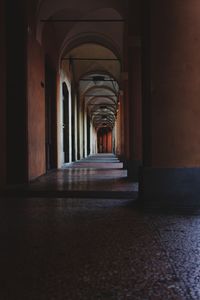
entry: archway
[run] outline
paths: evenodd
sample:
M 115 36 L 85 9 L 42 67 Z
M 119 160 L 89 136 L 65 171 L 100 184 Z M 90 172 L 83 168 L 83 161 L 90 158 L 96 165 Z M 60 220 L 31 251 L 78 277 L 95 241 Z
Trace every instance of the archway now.
M 119 128 L 115 128 L 116 119 L 119 106 L 119 83 L 121 71 L 121 64 L 119 58 L 109 49 L 101 45 L 93 43 L 86 43 L 78 46 L 68 52 L 66 52 L 62 60 L 61 69 L 61 73 L 67 78 L 69 85 L 69 113 L 71 120 L 69 120 L 71 128 L 69 128 L 69 145 L 71 145 L 71 161 L 75 161 L 97 152 L 113 152 L 115 145 L 115 137 L 116 133 Z M 100 132 L 102 133 L 104 141 L 104 150 L 100 151 Z
M 63 145 L 64 159 L 64 163 L 68 163 L 69 161 L 69 92 L 67 86 L 65 82 L 62 83 L 63 101 Z
M 112 129 L 108 127 L 103 127 L 99 128 L 97 133 L 98 141 L 98 153 L 112 153 L 113 149 L 112 140 Z

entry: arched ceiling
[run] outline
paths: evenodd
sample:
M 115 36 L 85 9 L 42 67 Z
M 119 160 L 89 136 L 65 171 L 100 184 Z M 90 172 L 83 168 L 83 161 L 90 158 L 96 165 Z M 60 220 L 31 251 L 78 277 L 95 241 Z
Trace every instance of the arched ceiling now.
M 124 23 L 123 21 L 126 1 L 123 2 L 118 0 L 86 0 L 82 1 L 78 0 L 72 0 L 68 1 L 64 0 L 44 0 L 39 2 L 37 13 L 37 28 L 36 33 L 38 41 L 42 42 L 46 27 L 52 27 L 55 33 L 57 42 L 61 53 L 69 46 L 70 42 L 79 36 L 84 35 L 97 36 L 97 35 L 101 36 L 114 45 L 118 52 L 122 54 L 123 46 L 123 33 Z M 118 20 L 114 22 L 98 22 L 98 20 Z M 93 22 L 87 22 L 82 20 L 97 20 Z M 74 20 L 71 22 L 68 20 Z M 48 22 L 43 22 L 45 20 Z
M 70 62 L 74 70 L 74 77 L 77 82 L 82 77 L 86 74 L 90 74 L 96 72 L 98 69 L 99 73 L 112 75 L 116 80 L 120 81 L 121 65 L 120 60 L 112 51 L 105 47 L 97 44 L 85 43 L 73 49 L 67 53 L 63 56 L 62 60 Z M 85 78 L 85 83 L 83 77 L 81 83 L 83 88 L 92 83 L 89 81 L 90 77 L 88 75 L 89 79 Z M 112 82 L 105 82 L 109 84 L 112 86 Z
M 124 22 L 127 1 L 115 0 L 86 0 L 82 1 L 78 0 L 42 0 L 38 2 L 37 17 L 37 38 L 41 43 L 46 32 L 46 29 L 51 27 L 56 36 L 57 46 L 59 50 L 59 55 L 62 68 L 69 68 L 73 69 L 73 77 L 79 90 L 80 101 L 84 101 L 88 113 L 95 128 L 106 127 L 112 128 L 114 126 L 118 105 L 119 86 L 121 70 L 121 60 L 123 52 L 123 44 Z
M 73 26 L 66 36 L 61 47 L 61 51 L 66 48 L 75 37 L 82 35 L 86 38 L 88 34 L 88 36 L 102 38 L 105 47 L 109 48 L 110 47 L 112 51 L 115 47 L 115 53 L 122 56 L 123 46 L 123 37 L 124 23 L 119 21 L 120 22 L 98 22 L 94 23 L 86 22 L 78 23 Z M 85 15 L 82 19 L 97 20 L 107 19 L 112 20 L 122 20 L 122 16 L 118 12 L 112 8 L 106 8 L 102 9 L 99 9 L 91 12 Z M 95 42 L 95 40 L 92 41 Z
M 121 69 L 121 63 L 119 58 L 109 49 L 101 45 L 97 44 L 85 43 L 73 49 L 67 53 L 66 52 L 63 61 L 66 68 L 66 61 L 73 70 L 73 77 L 78 85 L 80 101 L 83 101 L 89 116 L 95 128 L 104 127 L 108 127 L 112 128 L 114 125 L 118 106 L 119 84 Z
M 93 73 L 85 76 L 79 81 L 79 88 L 80 94 L 82 98 L 87 109 L 88 114 L 95 128 L 106 127 L 114 128 L 113 127 L 115 123 L 115 119 L 117 114 L 118 104 L 119 90 L 119 86 L 116 80 L 110 75 L 104 75 L 97 73 Z

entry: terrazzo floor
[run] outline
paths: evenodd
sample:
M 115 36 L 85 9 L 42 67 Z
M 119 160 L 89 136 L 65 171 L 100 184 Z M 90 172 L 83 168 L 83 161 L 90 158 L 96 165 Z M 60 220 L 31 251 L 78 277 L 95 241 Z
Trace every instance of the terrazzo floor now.
M 137 196 L 137 184 L 128 181 L 126 177 L 126 170 L 119 168 L 118 161 L 114 156 L 100 156 L 89 158 L 76 164 L 66 165 L 63 169 L 52 172 L 34 182 L 30 189 L 38 191 L 37 197 L 21 197 L 18 191 L 14 197 L 0 195 L 0 300 L 132 300 L 200 300 L 200 211 L 189 209 L 160 211 L 156 207 L 145 209 L 138 205 Z M 67 197 L 56 197 L 59 193 L 67 190 Z M 45 193 L 45 197 L 41 197 L 42 189 Z M 69 197 L 69 189 L 74 197 Z
M 113 198 L 133 198 L 136 191 L 138 191 L 138 184 L 131 181 L 127 178 L 127 170 L 123 168 L 123 163 L 120 162 L 114 154 L 98 154 L 89 156 L 86 158 L 76 162 L 64 165 L 61 169 L 54 170 L 38 178 L 28 185 L 24 186 L 14 186 L 5 191 L 4 190 L 4 195 L 18 196 L 39 197 L 81 197 L 102 198 L 106 197 Z
M 66 199 L 34 198 L 24 199 L 11 198 L 0 201 L 0 283 L 0 300 L 7 300 L 98 300 L 122 300 L 129 299 L 133 300 L 192 299 L 200 299 L 200 212 L 165 213 L 161 212 L 143 211 L 137 208 L 132 200 L 106 199 Z

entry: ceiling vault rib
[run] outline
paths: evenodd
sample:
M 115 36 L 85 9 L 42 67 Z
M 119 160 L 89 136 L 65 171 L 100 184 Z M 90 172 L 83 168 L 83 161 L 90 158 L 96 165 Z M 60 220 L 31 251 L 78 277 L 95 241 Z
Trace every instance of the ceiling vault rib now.
M 114 58 L 77 58 L 63 57 L 62 60 L 68 60 L 83 61 L 118 61 L 116 62 L 120 61 L 120 59 Z
M 106 79 L 102 80 L 98 80 L 101 81 L 106 81 L 113 82 L 117 82 L 117 80 L 111 79 Z M 92 79 L 81 79 L 78 81 L 87 81 L 91 82 L 95 81 L 91 78 Z
M 91 117 L 94 113 L 96 113 L 100 114 L 104 113 L 105 115 L 106 111 L 104 112 L 98 110 L 92 109 L 90 112 Z M 107 108 L 107 114 L 112 114 L 113 116 L 116 112 L 114 109 L 114 111 L 109 108 Z
M 89 22 L 95 23 L 93 22 L 108 23 L 106 22 L 111 23 L 120 22 L 122 23 L 126 21 L 125 19 L 41 19 L 40 22 L 50 23 L 55 22 L 68 22 L 66 23 L 71 22 L 80 22 L 85 23 L 83 22 L 87 22 L 91 23 Z
M 116 107 L 116 104 L 102 103 L 98 103 L 100 104 L 89 104 L 86 106 L 99 106 L 103 105 L 108 106 L 112 106 Z
M 102 95 L 104 94 L 98 95 L 94 95 L 90 94 L 92 95 L 84 95 L 84 97 L 118 97 L 118 95 Z
M 116 106 L 118 105 L 114 104 L 105 104 L 105 105 L 100 103 L 98 104 L 94 105 L 96 104 L 91 104 L 91 106 L 95 106 L 99 105 L 99 109 L 101 109 L 101 106 L 106 106 L 103 108 L 109 109 L 109 110 L 114 108 L 118 108 Z M 88 105 L 89 107 L 89 104 Z M 108 106 L 110 107 L 107 107 Z

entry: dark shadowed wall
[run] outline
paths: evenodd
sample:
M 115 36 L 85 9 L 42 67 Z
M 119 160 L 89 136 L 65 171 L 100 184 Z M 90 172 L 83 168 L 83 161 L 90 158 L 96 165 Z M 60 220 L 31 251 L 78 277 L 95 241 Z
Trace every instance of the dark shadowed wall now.
M 0 35 L 1 39 L 0 48 L 0 81 L 1 85 L 0 90 L 0 139 L 1 143 L 0 148 L 0 186 L 4 186 L 6 179 L 6 131 L 5 125 L 6 107 L 5 109 L 6 103 L 5 105 L 6 97 L 6 53 L 5 32 L 5 21 L 4 19 L 5 15 L 5 11 L 4 0 L 0 0 Z

